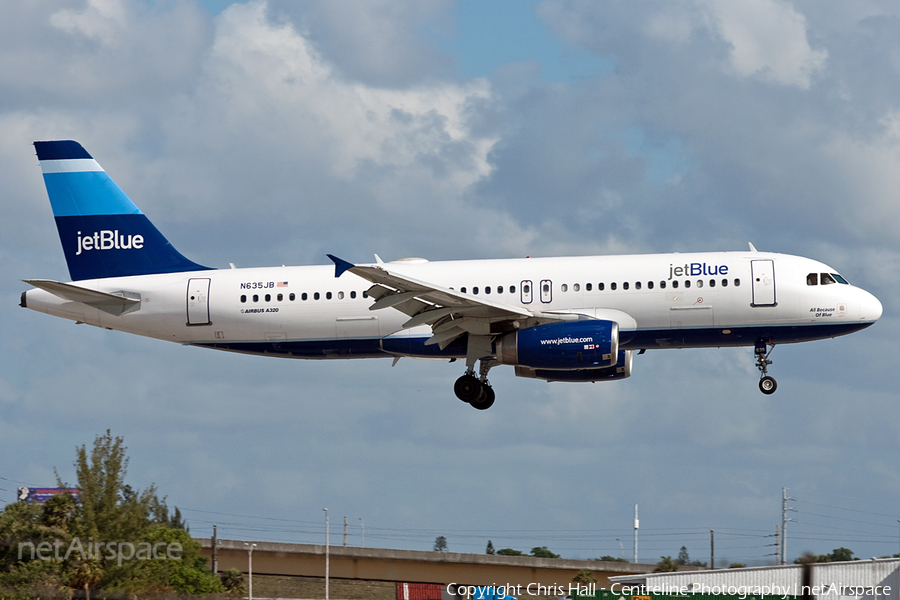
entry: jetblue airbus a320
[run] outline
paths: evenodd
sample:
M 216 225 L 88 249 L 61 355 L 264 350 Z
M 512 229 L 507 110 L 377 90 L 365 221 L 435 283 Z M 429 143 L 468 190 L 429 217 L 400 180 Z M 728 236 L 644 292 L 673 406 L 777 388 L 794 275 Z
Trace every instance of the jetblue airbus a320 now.
M 556 382 L 594 382 L 622 379 L 631 376 L 633 352 L 664 348 L 754 346 L 762 393 L 774 393 L 777 382 L 766 373 L 774 345 L 831 338 L 864 329 L 879 319 L 883 305 L 871 294 L 852 285 L 833 268 L 809 258 L 750 251 L 432 262 L 417 258 L 357 265 L 329 255 L 335 265 L 215 270 L 192 262 L 177 251 L 77 141 L 47 141 L 34 143 L 72 281 L 25 280 L 36 288 L 22 294 L 21 306 L 83 323 L 189 345 L 266 356 L 312 359 L 399 357 L 465 360 L 466 370 L 453 386 L 457 397 L 478 409 L 490 408 L 496 398 L 487 373 L 495 365 L 512 365 L 517 376 Z

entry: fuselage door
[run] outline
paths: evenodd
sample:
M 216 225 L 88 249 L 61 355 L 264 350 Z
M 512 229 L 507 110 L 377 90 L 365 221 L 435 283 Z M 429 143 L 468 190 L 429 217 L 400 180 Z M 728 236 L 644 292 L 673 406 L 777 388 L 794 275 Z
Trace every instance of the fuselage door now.
M 540 291 L 542 303 L 550 303 L 552 300 L 552 284 L 551 280 L 542 280 L 540 285 L 541 285 Z
M 776 306 L 776 293 L 774 273 L 774 261 L 770 259 L 760 259 L 758 260 L 751 260 L 751 268 L 753 295 L 752 306 Z
M 521 302 L 524 304 L 531 304 L 533 297 L 533 288 L 532 281 L 528 280 L 523 280 L 520 285 L 521 297 Z
M 210 325 L 209 304 L 209 298 L 210 278 L 192 278 L 188 280 L 187 295 L 187 326 Z

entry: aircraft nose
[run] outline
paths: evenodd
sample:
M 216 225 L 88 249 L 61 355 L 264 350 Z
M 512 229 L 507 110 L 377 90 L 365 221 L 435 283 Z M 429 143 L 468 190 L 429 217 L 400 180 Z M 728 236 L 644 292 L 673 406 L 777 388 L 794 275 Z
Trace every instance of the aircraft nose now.
M 868 292 L 863 291 L 863 297 L 860 306 L 860 320 L 873 322 L 878 320 L 882 316 L 883 310 L 882 304 L 875 296 Z

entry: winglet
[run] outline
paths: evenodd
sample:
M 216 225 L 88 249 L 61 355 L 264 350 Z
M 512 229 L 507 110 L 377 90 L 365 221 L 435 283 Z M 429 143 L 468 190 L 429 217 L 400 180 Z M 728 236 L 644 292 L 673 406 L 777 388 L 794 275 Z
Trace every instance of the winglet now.
M 749 246 L 751 252 L 758 252 L 754 245 L 750 242 L 748 242 Z
M 355 265 L 342 259 L 330 254 L 327 254 L 328 258 L 332 260 L 335 264 L 335 276 L 336 278 L 340 277 L 343 273 L 350 269 L 354 267 Z

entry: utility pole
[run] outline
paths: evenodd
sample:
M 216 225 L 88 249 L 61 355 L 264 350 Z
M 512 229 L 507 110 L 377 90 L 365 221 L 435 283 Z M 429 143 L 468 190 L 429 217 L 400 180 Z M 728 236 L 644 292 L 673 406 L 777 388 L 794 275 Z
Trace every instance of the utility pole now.
M 786 564 L 786 542 L 787 538 L 786 531 L 786 523 L 789 521 L 794 521 L 794 519 L 787 519 L 786 514 L 789 511 L 797 512 L 795 508 L 786 506 L 788 501 L 795 501 L 796 499 L 787 496 L 786 492 L 787 488 L 782 487 L 782 521 L 781 525 L 780 564 L 782 565 Z
M 329 530 L 328 509 L 324 507 L 325 517 L 325 533 L 326 537 L 325 544 L 325 600 L 329 600 Z
M 711 537 L 710 538 L 710 568 L 715 570 L 714 555 L 714 530 L 710 530 Z
M 359 520 L 361 524 L 362 534 L 362 547 L 364 548 L 366 547 L 365 540 L 365 529 L 363 520 L 360 516 Z
M 345 515 L 344 520 L 343 541 L 343 546 L 346 547 L 347 545 L 347 537 L 348 523 L 348 519 Z
M 637 564 L 638 562 L 638 531 L 639 527 L 638 510 L 638 504 L 634 504 L 634 563 Z
M 212 548 L 211 552 L 212 554 L 212 571 L 214 574 L 218 574 L 218 568 L 217 545 L 217 528 L 216 524 L 213 525 Z

